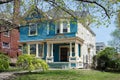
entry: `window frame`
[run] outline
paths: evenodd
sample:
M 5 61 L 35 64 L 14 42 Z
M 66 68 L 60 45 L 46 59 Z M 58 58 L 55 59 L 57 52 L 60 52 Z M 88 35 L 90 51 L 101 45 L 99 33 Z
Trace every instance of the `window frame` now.
M 10 43 L 8 42 L 2 42 L 2 47 L 5 48 L 10 48 Z M 8 43 L 8 47 L 5 46 L 4 43 Z
M 37 24 L 34 24 L 30 23 L 29 26 L 29 36 L 36 36 L 38 33 L 38 29 Z M 31 34 L 30 30 L 32 30 L 31 27 L 35 27 L 36 29 L 35 28 L 36 32 L 35 30 L 36 33 L 35 34 Z M 32 26 L 33 25 L 35 26 Z
M 55 29 L 55 32 L 56 34 L 64 34 L 64 33 L 70 33 L 70 23 L 69 20 L 62 20 L 62 21 L 58 21 L 56 22 L 56 27 L 55 27 L 56 29 Z M 68 23 L 66 24 L 67 26 L 66 26 L 66 31 L 64 31 L 65 27 L 64 27 L 64 22 Z M 58 32 L 58 30 L 60 31 Z M 62 31 L 61 31 L 62 30 Z M 62 32 L 62 33 L 61 33 Z
M 38 57 L 43 58 L 44 58 L 44 44 L 40 43 L 42 44 L 38 44 Z M 42 56 L 40 56 L 39 49 L 39 45 L 42 45 L 42 49 L 43 47 L 42 52 Z
M 7 31 L 3 33 L 4 36 L 9 37 L 10 37 L 10 31 Z M 8 35 L 5 34 L 6 32 L 7 34 Z

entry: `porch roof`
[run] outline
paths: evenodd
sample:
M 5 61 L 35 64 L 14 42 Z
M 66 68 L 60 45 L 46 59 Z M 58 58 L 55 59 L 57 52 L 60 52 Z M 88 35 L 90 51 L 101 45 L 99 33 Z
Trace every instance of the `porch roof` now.
M 80 37 L 74 37 L 70 38 L 59 38 L 61 39 L 58 38 L 46 39 L 46 42 L 49 43 L 63 43 L 76 42 L 82 44 L 83 44 L 84 40 L 79 38 Z

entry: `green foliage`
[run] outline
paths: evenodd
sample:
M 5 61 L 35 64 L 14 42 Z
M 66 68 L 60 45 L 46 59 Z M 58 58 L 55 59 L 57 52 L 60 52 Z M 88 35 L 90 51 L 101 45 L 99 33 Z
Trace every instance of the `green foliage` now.
M 18 57 L 17 65 L 22 68 L 22 69 L 27 70 L 30 72 L 36 69 L 42 69 L 44 71 L 48 70 L 48 66 L 46 62 L 40 59 L 36 58 L 34 57 L 36 56 L 25 54 L 22 55 Z
M 97 54 L 97 68 L 100 69 L 107 69 L 116 70 L 120 70 L 120 66 L 119 68 L 120 64 L 120 58 L 119 58 L 117 53 L 115 49 L 110 47 L 105 48 L 103 51 L 102 51 Z
M 1 53 L 0 54 L 0 70 L 5 70 L 9 69 L 9 61 L 10 61 L 9 57 Z

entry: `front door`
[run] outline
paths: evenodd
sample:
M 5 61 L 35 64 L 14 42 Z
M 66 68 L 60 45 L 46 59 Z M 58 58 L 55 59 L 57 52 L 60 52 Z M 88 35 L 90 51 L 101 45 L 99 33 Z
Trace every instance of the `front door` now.
M 68 48 L 66 47 L 62 48 L 60 48 L 60 61 L 63 62 L 68 62 Z

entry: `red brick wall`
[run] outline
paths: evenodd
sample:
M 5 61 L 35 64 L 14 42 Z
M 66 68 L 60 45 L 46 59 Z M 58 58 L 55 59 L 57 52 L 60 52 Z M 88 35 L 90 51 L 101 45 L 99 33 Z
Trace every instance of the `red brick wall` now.
M 17 57 L 20 53 L 19 49 L 18 51 L 19 41 L 19 31 L 15 29 L 14 28 L 11 32 L 10 30 L 10 37 L 7 37 L 3 35 L 5 33 L 1 33 L 0 36 L 1 41 L 0 42 L 0 51 L 4 52 L 5 53 L 11 57 L 12 58 L 13 58 Z M 3 42 L 6 42 L 10 44 L 10 48 L 3 48 L 2 45 Z

